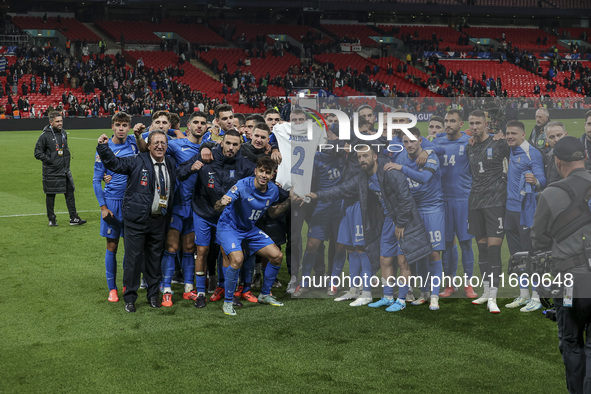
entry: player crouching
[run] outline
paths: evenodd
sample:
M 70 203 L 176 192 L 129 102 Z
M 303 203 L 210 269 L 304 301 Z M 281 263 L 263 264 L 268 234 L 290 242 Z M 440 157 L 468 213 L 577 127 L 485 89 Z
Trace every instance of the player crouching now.
M 225 291 L 224 313 L 228 315 L 236 315 L 232 301 L 232 296 L 236 287 L 240 269 L 246 257 L 256 253 L 269 261 L 265 270 L 263 284 L 257 302 L 282 307 L 283 303 L 275 299 L 271 294 L 271 288 L 277 277 L 283 257 L 283 253 L 273 242 L 269 236 L 255 226 L 258 219 L 268 210 L 271 217 L 277 217 L 289 207 L 288 193 L 271 182 L 278 165 L 269 157 L 262 156 L 257 161 L 254 177 L 247 177 L 237 182 L 214 206 L 217 211 L 223 211 L 218 222 L 216 240 L 223 252 L 228 258 L 224 259 Z

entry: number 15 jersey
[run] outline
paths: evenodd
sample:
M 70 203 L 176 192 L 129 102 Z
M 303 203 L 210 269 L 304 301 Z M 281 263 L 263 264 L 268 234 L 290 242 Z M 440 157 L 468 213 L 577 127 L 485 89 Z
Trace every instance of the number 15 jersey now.
M 255 224 L 268 208 L 276 202 L 280 200 L 284 200 L 289 195 L 285 192 L 281 192 L 279 188 L 274 183 L 269 182 L 267 190 L 263 193 L 256 188 L 254 184 L 254 177 L 248 177 L 238 181 L 225 195 L 232 198 L 232 203 L 225 208 L 220 217 L 218 222 L 218 226 L 230 226 L 235 229 L 242 231 L 248 231 L 255 227 Z

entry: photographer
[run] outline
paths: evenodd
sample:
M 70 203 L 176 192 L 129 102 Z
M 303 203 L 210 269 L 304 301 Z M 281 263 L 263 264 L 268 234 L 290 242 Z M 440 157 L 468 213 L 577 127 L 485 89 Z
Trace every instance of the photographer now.
M 541 195 L 535 214 L 531 233 L 534 250 L 552 250 L 553 261 L 552 272 L 562 283 L 562 298 L 555 298 L 558 328 L 559 346 L 566 369 L 567 389 L 572 393 L 591 392 L 591 372 L 587 375 L 586 357 L 586 345 L 591 346 L 591 339 L 583 337 L 591 320 L 591 298 L 588 294 L 591 290 L 591 267 L 587 263 L 591 253 L 591 212 L 587 202 L 591 187 L 591 175 L 584 169 L 585 151 L 583 144 L 576 138 L 567 135 L 554 144 L 554 153 L 556 168 L 565 179 L 551 184 Z M 574 277 L 574 285 L 569 279 Z

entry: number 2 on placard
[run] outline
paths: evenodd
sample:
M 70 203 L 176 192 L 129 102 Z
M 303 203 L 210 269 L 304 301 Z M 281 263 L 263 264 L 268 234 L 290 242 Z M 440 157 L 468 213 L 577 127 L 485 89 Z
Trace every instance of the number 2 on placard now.
M 293 167 L 292 166 L 291 173 L 293 174 L 302 176 L 304 174 L 304 170 L 300 168 L 305 158 L 305 149 L 301 146 L 296 146 L 293 151 L 293 155 L 299 155 L 299 157 L 297 161 Z

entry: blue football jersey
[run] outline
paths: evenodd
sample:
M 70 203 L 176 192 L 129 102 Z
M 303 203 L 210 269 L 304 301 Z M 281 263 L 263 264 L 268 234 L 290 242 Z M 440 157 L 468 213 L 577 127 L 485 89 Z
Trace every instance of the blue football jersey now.
M 433 143 L 442 146 L 445 150 L 445 154 L 441 159 L 441 184 L 444 200 L 468 199 L 470 192 L 472 180 L 469 163 L 469 158 L 466 152 L 470 136 L 464 134 L 456 140 L 450 140 L 445 136 L 434 138 Z
M 314 159 L 313 177 L 317 186 L 317 190 L 325 190 L 337 186 L 341 180 L 341 162 L 338 156 L 334 153 L 330 153 L 316 152 Z
M 115 173 L 109 170 L 106 170 L 97 152 L 95 158 L 93 181 L 93 183 L 99 187 L 95 187 L 95 194 L 100 205 L 104 205 L 104 198 L 121 199 L 123 198 L 127 182 L 127 175 Z M 139 153 L 134 135 L 128 135 L 124 143 L 122 144 L 115 144 L 111 137 L 108 141 L 108 146 L 117 157 L 124 157 L 133 156 Z M 105 174 L 113 177 L 110 182 L 105 184 L 104 190 L 100 193 L 99 189 L 101 189 L 100 184 Z
M 388 216 L 388 211 L 384 201 L 383 198 L 380 185 L 379 186 L 379 181 L 376 173 L 369 178 L 368 183 L 369 190 L 375 194 L 378 198 L 382 206 L 383 211 L 384 215 Z
M 435 153 L 430 154 L 423 168 L 419 168 L 415 160 L 410 158 L 407 153 L 397 155 L 396 162 L 402 165 L 402 172 L 406 175 L 411 193 L 416 202 L 418 210 L 422 213 L 438 212 L 443 209 L 443 203 L 441 186 L 440 161 Z M 429 177 L 429 173 L 433 175 Z
M 167 153 L 175 159 L 177 166 L 190 159 L 200 151 L 201 144 L 195 144 L 186 138 L 181 139 L 170 140 L 168 146 Z M 198 174 L 193 174 L 187 179 L 181 182 L 176 180 L 175 200 L 174 201 L 175 205 L 190 205 L 191 203 L 193 192 Z
M 270 182 L 265 193 L 260 192 L 254 185 L 255 177 L 248 177 L 238 181 L 226 194 L 232 199 L 232 203 L 225 208 L 220 217 L 218 224 L 225 224 L 242 231 L 248 231 L 255 227 L 255 224 L 271 205 L 280 199 L 280 192 L 278 187 L 274 183 Z

